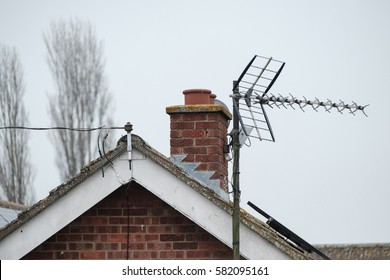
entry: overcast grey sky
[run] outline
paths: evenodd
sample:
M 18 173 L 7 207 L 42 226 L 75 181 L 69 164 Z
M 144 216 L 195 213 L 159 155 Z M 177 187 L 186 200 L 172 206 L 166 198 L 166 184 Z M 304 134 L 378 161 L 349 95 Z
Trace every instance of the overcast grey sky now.
M 91 1 L 43 1 L 0 0 L 0 42 L 17 48 L 25 70 L 26 86 L 26 104 L 32 127 L 50 126 L 47 111 L 47 94 L 53 91 L 53 84 L 46 62 L 42 33 L 47 31 L 52 20 L 76 18 L 89 21 L 95 26 L 99 39 L 104 41 L 106 68 L 110 89 L 114 96 L 115 110 L 110 113 L 117 127 L 131 121 L 135 132 L 165 155 L 169 156 L 169 117 L 165 112 L 166 106 L 183 104 L 182 90 L 192 88 L 208 88 L 218 95 L 218 99 L 231 107 L 230 95 L 232 83 L 255 54 L 271 56 L 287 63 L 273 88 L 273 93 L 300 97 L 350 101 L 371 105 L 367 109 L 368 116 L 321 112 L 266 108 L 276 139 L 276 143 L 252 141 L 251 147 L 243 147 L 241 154 L 241 173 L 242 207 L 250 200 L 311 243 L 351 243 L 390 242 L 390 186 L 389 182 L 390 162 L 389 104 L 390 72 L 390 1 L 361 1 L 182 1 Z M 32 159 L 36 169 L 35 186 L 38 200 L 45 197 L 49 191 L 61 183 L 54 162 L 55 151 L 46 132 L 32 132 L 30 144 Z M 111 134 L 115 139 L 121 134 Z

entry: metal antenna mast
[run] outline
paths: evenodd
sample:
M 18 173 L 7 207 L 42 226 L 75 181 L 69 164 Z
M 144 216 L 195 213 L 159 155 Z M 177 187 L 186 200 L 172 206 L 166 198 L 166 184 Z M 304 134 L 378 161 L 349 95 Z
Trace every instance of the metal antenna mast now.
M 233 190 L 233 240 L 233 256 L 236 260 L 240 259 L 240 248 L 239 244 L 240 238 L 239 230 L 240 216 L 240 196 L 241 194 L 239 184 L 239 158 L 240 154 L 239 131 L 239 109 L 238 111 L 239 101 L 237 83 L 235 80 L 233 83 L 234 90 L 233 91 L 233 104 L 237 104 L 237 109 L 233 111 L 233 124 L 232 139 L 233 161 L 233 176 L 232 180 Z
M 360 111 L 367 116 L 364 110 L 368 105 L 362 106 L 355 103 L 347 104 L 340 100 L 339 102 L 332 102 L 331 100 L 321 101 L 316 98 L 314 100 L 298 99 L 290 94 L 290 96 L 284 97 L 280 95 L 276 96 L 269 92 L 271 88 L 285 66 L 284 62 L 262 56 L 255 55 L 238 78 L 233 84 L 233 94 L 231 95 L 233 106 L 233 129 L 231 133 L 232 140 L 233 160 L 233 176 L 232 180 L 233 196 L 233 234 L 232 238 L 233 252 L 234 259 L 240 259 L 240 251 L 239 246 L 240 204 L 239 163 L 240 149 L 248 137 L 256 138 L 260 140 L 275 142 L 275 138 L 267 115 L 263 105 L 267 105 L 272 108 L 275 106 L 279 108 L 283 107 L 285 108 L 297 106 L 303 111 L 305 107 L 311 108 L 316 111 L 321 108 L 330 113 L 332 109 L 336 110 L 340 113 L 348 112 L 354 116 L 356 112 Z

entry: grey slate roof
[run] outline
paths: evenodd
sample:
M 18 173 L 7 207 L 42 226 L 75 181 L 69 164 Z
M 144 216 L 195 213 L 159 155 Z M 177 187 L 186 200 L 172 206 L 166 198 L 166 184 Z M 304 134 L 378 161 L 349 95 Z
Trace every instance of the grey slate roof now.
M 88 165 L 81 169 L 80 173 L 73 178 L 57 187 L 50 192 L 49 196 L 41 200 L 24 211 L 19 214 L 18 218 L 14 220 L 0 230 L 0 242 L 9 234 L 16 230 L 50 205 L 54 203 L 59 199 L 92 175 L 97 172 L 101 172 L 102 167 L 115 158 L 126 152 L 127 145 L 125 136 L 119 140 L 116 148 L 108 152 L 104 158 L 99 158 L 89 163 Z M 231 201 L 227 201 L 223 199 L 211 189 L 204 185 L 198 180 L 192 177 L 181 168 L 168 158 L 154 149 L 140 137 L 133 134 L 132 139 L 133 148 L 137 149 L 147 157 L 151 159 L 191 187 L 206 198 L 225 211 L 232 214 L 233 204 Z M 241 208 L 241 221 L 247 226 L 265 239 L 294 259 L 313 259 L 307 252 L 302 252 L 294 247 L 276 232 L 266 224 L 250 214 Z

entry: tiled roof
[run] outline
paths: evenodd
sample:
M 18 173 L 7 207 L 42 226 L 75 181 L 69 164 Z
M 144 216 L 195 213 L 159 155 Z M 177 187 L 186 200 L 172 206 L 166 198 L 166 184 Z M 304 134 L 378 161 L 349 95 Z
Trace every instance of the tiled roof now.
M 326 245 L 321 245 L 315 246 L 327 255 L 332 259 L 337 260 L 390 260 L 390 243 L 373 243 L 371 244 L 348 244 Z

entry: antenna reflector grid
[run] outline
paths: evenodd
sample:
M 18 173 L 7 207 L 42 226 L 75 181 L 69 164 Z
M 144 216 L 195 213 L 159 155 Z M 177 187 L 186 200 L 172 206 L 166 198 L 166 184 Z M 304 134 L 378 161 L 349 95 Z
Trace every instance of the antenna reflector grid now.
M 279 75 L 283 68 L 285 63 L 274 59 L 261 56 L 255 55 L 246 67 L 235 84 L 233 90 L 236 94 L 233 98 L 234 109 L 238 111 L 238 115 L 240 119 L 241 128 L 247 137 L 257 138 L 258 140 L 275 141 L 271 126 L 263 106 L 259 100 L 266 95 Z M 240 104 L 234 104 L 238 102 Z

